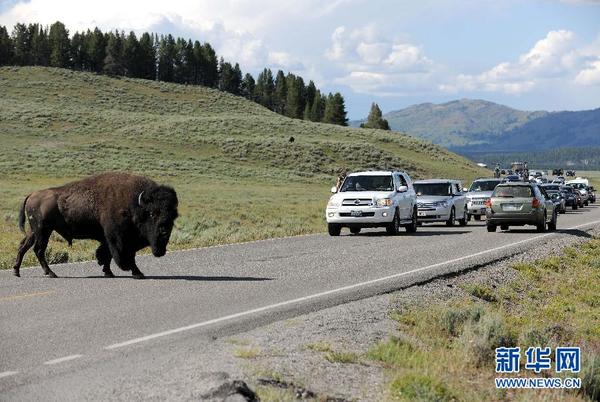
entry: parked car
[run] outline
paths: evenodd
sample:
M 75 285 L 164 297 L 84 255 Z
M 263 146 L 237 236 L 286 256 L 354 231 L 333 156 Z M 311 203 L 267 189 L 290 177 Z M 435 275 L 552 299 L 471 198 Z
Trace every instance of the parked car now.
M 534 225 L 539 232 L 544 232 L 547 228 L 551 230 L 555 230 L 557 225 L 557 211 L 554 203 L 544 189 L 534 184 L 526 183 L 504 183 L 497 186 L 491 197 L 486 203 L 487 232 L 495 232 L 498 226 L 503 230 L 508 230 L 510 226 L 515 226 Z
M 558 213 L 562 214 L 566 213 L 566 200 L 561 190 L 562 185 L 556 184 L 544 184 L 540 186 L 548 193 L 548 194 L 554 202 L 557 209 Z
M 333 193 L 326 208 L 326 218 L 328 225 L 328 231 L 331 236 L 339 236 L 343 227 L 348 227 L 353 234 L 359 234 L 362 228 L 377 227 L 385 227 L 388 234 L 397 234 L 402 226 L 406 228 L 406 232 L 415 232 L 417 228 L 417 202 L 412 180 L 406 172 L 400 171 L 369 171 L 349 174 L 345 179 L 338 192 L 335 186 L 330 189 Z
M 580 196 L 576 193 L 572 187 L 566 186 L 561 186 L 561 192 L 562 192 L 565 199 L 565 203 L 567 207 L 571 206 L 573 210 L 577 210 L 581 201 Z
M 503 182 L 503 179 L 489 178 L 479 178 L 472 183 L 469 189 L 462 189 L 468 193 L 466 195 L 467 199 L 467 210 L 468 214 L 467 219 L 469 221 L 472 216 L 476 220 L 480 220 L 482 216 L 485 216 L 485 201 L 490 198 L 493 191 L 497 185 Z
M 580 192 L 583 203 L 586 207 L 589 205 L 590 201 L 590 197 L 588 183 L 587 179 L 577 179 L 575 180 L 568 180 L 567 184 Z
M 467 225 L 468 220 L 467 203 L 467 199 L 462 190 L 461 182 L 457 180 L 439 179 L 432 179 L 430 180 L 422 180 L 414 182 L 414 188 L 417 195 L 418 219 L 418 223 L 439 222 L 445 222 L 447 226 L 453 226 L 457 220 L 461 226 Z
M 586 204 L 586 198 L 583 193 L 579 190 L 577 189 L 573 189 L 573 190 L 577 196 L 578 204 L 579 207 L 583 208 Z

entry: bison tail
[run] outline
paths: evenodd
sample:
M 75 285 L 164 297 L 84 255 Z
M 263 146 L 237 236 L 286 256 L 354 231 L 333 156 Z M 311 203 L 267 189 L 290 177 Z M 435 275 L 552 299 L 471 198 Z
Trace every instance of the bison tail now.
M 22 232 L 25 232 L 25 222 L 26 218 L 25 213 L 26 202 L 30 195 L 26 196 L 21 207 L 19 215 L 19 219 L 18 223 L 19 227 Z

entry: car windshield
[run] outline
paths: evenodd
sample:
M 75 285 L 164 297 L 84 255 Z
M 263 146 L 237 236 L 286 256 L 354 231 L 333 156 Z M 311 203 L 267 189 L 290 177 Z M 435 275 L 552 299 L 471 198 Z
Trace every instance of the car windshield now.
M 425 195 L 436 196 L 447 196 L 451 195 L 451 187 L 449 183 L 415 183 L 414 186 L 415 191 L 417 194 L 417 196 Z
M 553 192 L 560 191 L 560 186 L 544 186 L 543 188 L 548 192 Z
M 473 182 L 469 190 L 471 192 L 493 191 L 495 188 L 499 183 L 499 181 L 490 180 L 488 181 L 477 181 Z
M 528 186 L 498 186 L 495 190 L 492 197 L 507 198 L 529 198 L 533 197 L 532 189 Z
M 366 175 L 362 176 L 348 176 L 344 182 L 340 192 L 356 191 L 393 191 L 394 187 L 392 177 L 391 175 Z
M 581 183 L 572 183 L 569 185 L 576 189 L 583 189 L 585 188 L 585 184 Z

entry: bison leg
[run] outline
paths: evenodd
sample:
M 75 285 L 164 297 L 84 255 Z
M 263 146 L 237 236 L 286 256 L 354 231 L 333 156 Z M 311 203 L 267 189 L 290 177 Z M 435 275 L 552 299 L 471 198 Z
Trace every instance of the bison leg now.
M 34 251 L 43 269 L 45 275 L 51 278 L 57 278 L 56 274 L 51 270 L 45 256 L 46 249 L 47 247 L 51 232 L 46 231 L 42 231 L 35 235 Z
M 110 268 L 110 264 L 112 257 L 108 244 L 102 242 L 96 251 L 96 257 L 99 265 L 103 266 L 104 277 L 114 277 L 114 275 Z
M 17 254 L 17 258 L 13 267 L 13 274 L 18 277 L 20 276 L 20 267 L 22 263 L 23 258 L 26 252 L 33 246 L 35 242 L 35 238 L 33 232 L 29 232 L 26 236 L 20 243 Z
M 145 278 L 144 274 L 140 271 L 135 262 L 135 251 L 119 250 L 114 243 L 113 244 L 109 239 L 108 243 L 110 252 L 116 264 L 123 270 L 132 272 L 132 277 L 136 279 L 143 279 Z

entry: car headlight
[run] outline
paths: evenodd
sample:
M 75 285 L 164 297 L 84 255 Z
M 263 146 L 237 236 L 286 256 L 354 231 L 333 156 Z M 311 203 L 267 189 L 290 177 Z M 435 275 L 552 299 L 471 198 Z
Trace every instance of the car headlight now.
M 340 204 L 338 201 L 334 200 L 329 200 L 328 204 L 327 205 L 328 208 L 337 208 L 341 205 Z
M 444 208 L 448 207 L 448 203 L 445 201 L 438 201 L 433 204 L 436 206 L 442 207 Z
M 392 200 L 389 198 L 386 198 L 382 199 L 378 199 L 376 205 L 379 207 L 388 207 L 392 205 Z

